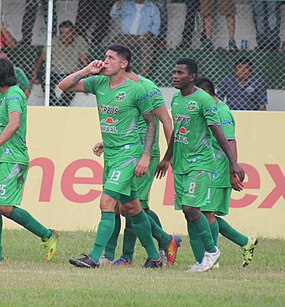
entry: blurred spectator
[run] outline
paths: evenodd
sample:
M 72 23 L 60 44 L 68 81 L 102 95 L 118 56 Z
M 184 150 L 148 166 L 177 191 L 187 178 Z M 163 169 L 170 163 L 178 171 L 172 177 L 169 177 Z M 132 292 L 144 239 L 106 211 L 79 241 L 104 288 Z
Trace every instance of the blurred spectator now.
M 38 6 L 42 3 L 44 9 L 45 19 L 45 21 L 47 26 L 48 14 L 48 0 L 26 0 L 25 12 L 23 17 L 22 26 L 22 38 L 21 43 L 24 44 L 30 45 L 32 43 L 33 29 L 35 23 L 37 12 Z M 57 23 L 56 2 L 58 0 L 54 0 L 53 3 L 53 16 L 52 31 L 53 35 L 57 35 Z
M 119 18 L 121 22 L 121 34 L 118 38 L 121 44 L 128 45 L 129 47 L 138 48 L 140 51 L 140 73 L 145 76 L 147 76 L 149 72 L 155 46 L 157 35 L 158 37 L 160 26 L 160 13 L 158 7 L 152 2 L 141 0 L 120 0 L 112 6 L 111 15 L 112 18 Z
M 261 1 L 253 0 L 253 15 L 256 32 L 256 39 L 258 44 L 257 49 L 262 50 L 267 49 L 279 49 L 280 45 L 280 37 L 279 37 L 281 22 L 280 6 L 281 2 L 275 1 Z
M 0 39 L 0 49 L 2 50 L 6 48 L 6 47 L 15 48 L 17 45 L 17 41 L 7 29 L 6 29 L 4 24 L 2 20 L 0 28 L 1 32 Z
M 78 5 L 78 9 L 76 18 L 75 27 L 77 34 L 81 36 L 88 41 L 88 33 L 89 29 L 93 30 L 91 34 L 92 39 L 95 44 L 99 44 L 104 38 L 108 33 L 109 28 L 110 24 L 110 10 L 115 1 L 113 0 L 91 0 L 93 1 L 87 0 L 79 0 Z
M 18 86 L 24 91 L 27 101 L 30 96 L 31 92 L 31 85 L 25 73 L 21 68 L 14 65 L 14 71 Z M 6 54 L 4 52 L 0 52 L 0 59 L 6 59 L 10 61 Z
M 201 45 L 202 49 L 206 49 L 213 50 L 214 46 L 212 41 L 213 25 L 213 16 L 215 12 L 215 6 L 217 3 L 219 12 L 221 15 L 226 17 L 226 20 L 229 37 L 229 45 L 228 43 L 229 50 L 235 51 L 238 50 L 235 40 L 235 19 L 236 11 L 235 0 L 200 0 L 200 11 L 203 18 L 204 28 L 201 41 Z
M 266 110 L 266 104 L 268 103 L 267 92 L 267 88 L 266 84 L 261 77 L 253 74 L 252 69 L 252 64 L 250 60 L 242 56 L 235 64 L 235 74 L 227 77 L 221 81 L 218 87 L 217 95 L 219 99 L 224 100 L 226 99 L 226 103 L 230 108 L 232 110 Z
M 186 5 L 186 13 L 184 25 L 184 29 L 182 33 L 182 40 L 179 46 L 179 47 L 183 48 L 187 48 L 191 47 L 192 43 L 193 31 L 194 33 L 195 25 L 196 15 L 199 9 L 199 0 L 187 0 L 185 1 Z
M 50 106 L 69 106 L 75 94 L 70 92 L 62 92 L 58 99 L 55 92 L 55 88 L 59 81 L 75 71 L 77 71 L 83 66 L 88 65 L 88 44 L 82 37 L 76 34 L 73 23 L 69 20 L 61 23 L 59 27 L 59 37 L 54 37 L 52 44 L 52 59 L 51 68 L 50 93 Z M 34 83 L 38 83 L 37 77 L 41 66 L 46 57 L 46 50 L 43 50 L 35 65 L 32 77 Z
M 151 1 L 154 2 L 157 6 L 159 8 L 160 14 L 160 18 L 161 22 L 160 29 L 158 37 L 158 41 L 157 41 L 160 47 L 165 47 L 167 44 L 167 40 L 168 22 L 168 15 L 167 0 L 155 0 Z

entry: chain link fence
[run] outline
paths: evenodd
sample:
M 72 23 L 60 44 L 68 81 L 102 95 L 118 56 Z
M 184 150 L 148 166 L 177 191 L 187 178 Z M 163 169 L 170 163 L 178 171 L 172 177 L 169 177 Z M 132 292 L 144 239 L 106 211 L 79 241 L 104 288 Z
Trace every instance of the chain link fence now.
M 107 46 L 113 43 L 123 43 L 130 47 L 133 53 L 132 66 L 134 71 L 150 78 L 164 90 L 172 87 L 172 72 L 176 61 L 186 56 L 197 60 L 199 67 L 199 74 L 210 78 L 217 87 L 217 94 L 234 109 L 256 110 L 268 100 L 267 110 L 285 110 L 283 99 L 285 86 L 284 70 L 285 64 L 285 6 L 282 1 L 236 0 L 171 0 L 136 1 L 88 0 L 0 0 L 1 20 L 1 38 L 0 47 L 18 69 L 23 70 L 32 86 L 27 94 L 29 105 L 44 105 L 44 96 L 47 82 L 50 78 L 50 87 L 48 104 L 52 106 L 94 106 L 96 102 L 93 95 L 77 94 L 63 94 L 56 85 L 63 77 L 86 65 L 92 60 L 98 58 L 103 59 Z M 52 36 L 51 61 L 49 66 L 47 39 L 48 28 Z M 241 61 L 245 80 L 237 79 L 237 65 Z M 29 84 L 19 79 L 20 84 L 26 91 Z M 246 76 L 245 65 L 250 65 L 250 76 Z M 53 2 L 54 9 L 49 9 L 49 2 Z M 234 105 L 231 99 L 235 99 L 240 102 Z M 47 28 L 50 14 L 51 27 Z M 168 107 L 171 98 L 166 96 Z

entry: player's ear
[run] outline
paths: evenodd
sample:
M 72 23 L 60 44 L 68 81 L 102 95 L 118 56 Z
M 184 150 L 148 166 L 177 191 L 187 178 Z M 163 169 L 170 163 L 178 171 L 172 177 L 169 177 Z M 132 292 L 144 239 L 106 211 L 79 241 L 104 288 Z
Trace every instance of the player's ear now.
M 195 73 L 191 73 L 189 76 L 189 78 L 190 82 L 194 82 L 196 80 L 197 76 L 197 74 Z
M 127 60 L 123 60 L 121 64 L 121 66 L 124 70 L 128 65 L 128 61 Z

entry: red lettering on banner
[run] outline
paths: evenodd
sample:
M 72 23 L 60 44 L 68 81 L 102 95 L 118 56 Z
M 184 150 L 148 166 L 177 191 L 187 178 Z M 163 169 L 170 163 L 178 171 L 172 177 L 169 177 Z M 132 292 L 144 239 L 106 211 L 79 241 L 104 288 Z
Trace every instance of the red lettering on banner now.
M 243 168 L 246 174 L 247 179 L 248 180 L 243 182 L 244 187 L 245 191 L 247 189 L 260 189 L 260 176 L 256 168 L 249 164 L 244 163 L 240 163 L 240 164 Z M 236 200 L 231 198 L 230 205 L 231 208 L 243 208 L 249 206 L 256 200 L 258 196 L 253 194 L 246 194 L 240 199 Z
M 174 205 L 174 198 L 175 194 L 174 187 L 174 177 L 173 175 L 171 166 L 169 166 L 167 174 L 165 191 L 163 203 L 163 205 L 167 206 L 171 206 Z
M 76 184 L 102 184 L 102 179 L 103 169 L 100 163 L 90 159 L 81 159 L 71 163 L 65 170 L 62 176 L 61 185 L 62 192 L 65 197 L 69 200 L 73 202 L 81 203 L 85 203 L 90 202 L 98 198 L 101 193 L 102 192 L 94 189 L 90 189 L 86 194 L 82 195 L 75 192 L 73 186 Z M 81 168 L 89 168 L 93 173 L 93 177 L 86 178 L 82 177 L 76 177 L 76 172 Z
M 260 205 L 259 208 L 272 208 L 273 206 L 279 199 L 281 197 L 285 198 L 285 177 L 282 172 L 279 166 L 280 165 L 272 164 L 265 164 L 266 167 L 273 180 L 275 183 L 275 187 L 267 196 Z
M 39 200 L 41 202 L 50 202 L 52 190 L 54 176 L 55 168 L 53 161 L 47 158 L 37 158 L 33 160 L 32 160 L 29 165 L 29 169 L 35 166 L 40 166 L 42 169 L 42 179 L 40 191 Z

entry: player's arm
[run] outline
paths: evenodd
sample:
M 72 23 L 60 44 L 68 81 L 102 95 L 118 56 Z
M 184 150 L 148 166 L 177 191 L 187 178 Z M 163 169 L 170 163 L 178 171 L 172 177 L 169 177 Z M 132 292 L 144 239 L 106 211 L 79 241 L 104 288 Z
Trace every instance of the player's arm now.
M 156 123 L 154 114 L 153 110 L 149 111 L 149 112 L 142 114 L 147 126 L 146 131 L 144 143 L 144 151 L 139 162 L 138 163 L 135 169 L 135 175 L 136 177 L 140 177 L 146 173 L 148 169 L 150 161 L 151 153 L 153 144 L 154 144 L 156 132 Z
M 59 87 L 62 91 L 73 92 L 84 92 L 84 83 L 82 79 L 92 75 L 96 75 L 99 74 L 104 67 L 105 63 L 103 61 L 99 60 L 95 60 L 92 62 L 84 68 L 67 76 L 59 83 Z
M 2 21 L 1 24 L 1 31 L 4 36 L 6 40 L 7 46 L 11 48 L 16 48 L 17 44 L 17 41 L 12 35 L 5 27 Z
M 164 133 L 167 143 L 168 144 L 170 140 L 173 129 L 172 125 L 172 121 L 167 109 L 166 106 L 163 106 L 155 110 L 155 114 L 158 118 L 162 124 L 163 126 Z
M 213 134 L 217 140 L 220 146 L 224 152 L 228 159 L 230 164 L 230 168 L 231 176 L 235 177 L 237 174 L 241 182 L 244 180 L 245 174 L 244 170 L 238 164 L 229 144 L 229 143 L 226 139 L 220 125 L 209 125 L 210 128 Z
M 46 57 L 46 52 L 47 51 L 43 50 L 42 51 L 34 66 L 33 71 L 31 75 L 31 82 L 32 84 L 37 83 L 38 83 L 37 77 L 38 75 L 39 70 L 42 64 Z
M 20 116 L 21 116 L 20 112 L 14 111 L 9 113 L 9 120 L 8 124 L 0 135 L 0 146 L 1 146 L 14 135 L 19 128 L 20 126 Z
M 174 130 L 173 130 L 169 141 L 168 143 L 168 147 L 163 159 L 161 160 L 156 169 L 155 174 L 156 178 L 158 178 L 160 179 L 165 176 L 165 175 L 167 171 L 171 160 L 173 156 L 174 137 Z

